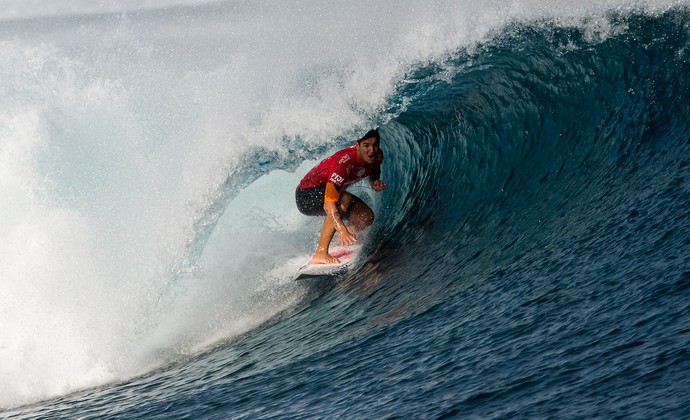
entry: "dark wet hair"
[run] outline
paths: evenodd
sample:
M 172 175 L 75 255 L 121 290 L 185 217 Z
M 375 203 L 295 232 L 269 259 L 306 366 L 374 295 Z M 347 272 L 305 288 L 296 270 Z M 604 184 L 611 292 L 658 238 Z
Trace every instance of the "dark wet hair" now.
M 375 138 L 375 139 L 380 141 L 380 135 L 378 129 L 378 128 L 370 130 L 360 139 L 356 141 L 359 142 L 360 142 L 366 139 L 371 138 Z

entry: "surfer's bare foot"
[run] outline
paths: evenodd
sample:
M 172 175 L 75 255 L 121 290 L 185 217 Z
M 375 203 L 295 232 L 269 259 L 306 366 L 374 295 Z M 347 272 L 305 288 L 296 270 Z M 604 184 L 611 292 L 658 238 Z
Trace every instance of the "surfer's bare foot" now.
M 340 263 L 340 261 L 326 252 L 319 252 L 315 253 L 310 262 L 310 264 L 336 264 Z

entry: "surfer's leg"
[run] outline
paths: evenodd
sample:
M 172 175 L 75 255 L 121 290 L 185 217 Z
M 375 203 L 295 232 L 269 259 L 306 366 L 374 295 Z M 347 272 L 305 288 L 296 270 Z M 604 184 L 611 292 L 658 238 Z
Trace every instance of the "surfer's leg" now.
M 341 217 L 349 222 L 348 228 L 354 232 L 362 231 L 373 223 L 374 214 L 367 204 L 356 196 L 347 192 L 342 192 L 338 203 L 337 204 L 337 209 Z M 324 222 L 318 247 L 311 261 L 312 264 L 324 263 L 329 264 L 335 264 L 340 261 L 328 253 L 330 244 L 336 232 L 336 228 L 331 217 L 326 216 Z
M 317 248 L 310 262 L 312 264 L 335 264 L 339 263 L 339 260 L 329 254 L 329 247 L 335 233 L 336 229 L 331 217 L 326 216 L 323 225 L 322 230 Z
M 374 213 L 368 205 L 362 201 L 358 201 L 353 204 L 350 210 L 349 220 L 351 225 L 355 231 L 361 231 L 365 229 L 370 226 L 373 222 L 374 218 Z
M 348 192 L 342 192 L 338 208 L 342 218 L 349 221 L 349 226 L 355 231 L 362 231 L 373 223 L 374 218 L 374 214 L 370 207 L 358 197 Z
M 318 246 L 310 262 L 312 264 L 336 264 L 340 261 L 335 257 L 331 256 L 328 251 L 331 242 L 335 232 L 335 228 L 331 226 L 332 224 L 327 216 L 324 221 L 324 226 L 322 230 Z

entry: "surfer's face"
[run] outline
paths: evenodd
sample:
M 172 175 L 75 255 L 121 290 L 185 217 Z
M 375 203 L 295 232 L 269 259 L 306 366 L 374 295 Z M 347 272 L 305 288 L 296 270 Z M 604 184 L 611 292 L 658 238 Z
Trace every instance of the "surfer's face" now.
M 371 138 L 367 138 L 356 143 L 356 148 L 359 158 L 364 162 L 368 164 L 372 164 L 378 151 L 379 147 L 379 142 L 376 138 L 372 137 Z

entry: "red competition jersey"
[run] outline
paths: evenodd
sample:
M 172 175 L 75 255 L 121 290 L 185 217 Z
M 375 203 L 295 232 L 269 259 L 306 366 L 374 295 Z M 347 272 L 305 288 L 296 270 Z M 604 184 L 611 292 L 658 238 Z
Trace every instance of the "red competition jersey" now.
M 374 160 L 371 165 L 362 162 L 358 156 L 354 145 L 339 151 L 322 161 L 309 172 L 307 173 L 298 186 L 299 189 L 305 189 L 317 187 L 325 187 L 328 182 L 333 183 L 339 191 L 356 182 L 361 180 L 369 175 L 372 181 L 379 179 L 380 173 L 380 168 L 383 161 L 383 152 L 379 148 Z

